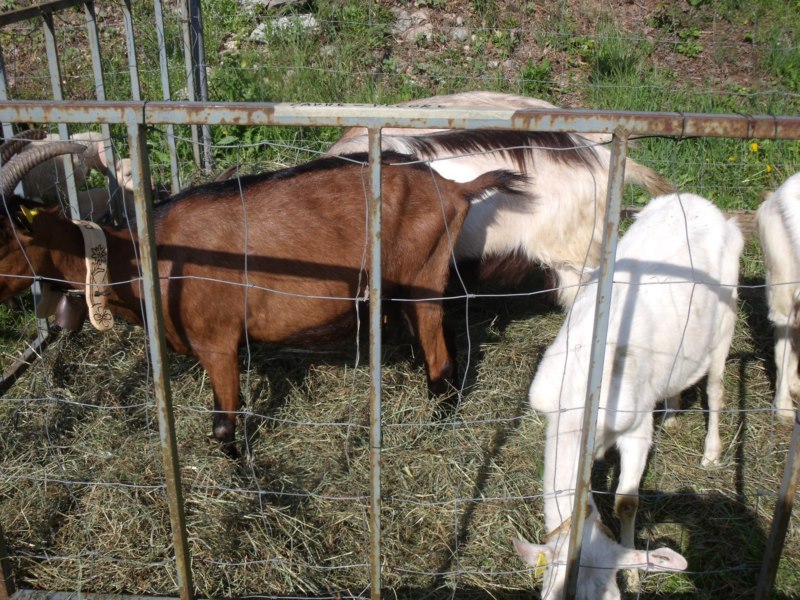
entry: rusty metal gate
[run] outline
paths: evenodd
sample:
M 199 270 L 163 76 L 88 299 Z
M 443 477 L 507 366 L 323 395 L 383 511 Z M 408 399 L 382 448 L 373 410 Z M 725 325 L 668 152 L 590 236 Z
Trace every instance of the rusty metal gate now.
M 613 134 L 612 159 L 597 303 L 597 316 L 593 332 L 592 364 L 583 431 L 579 484 L 570 545 L 571 590 L 573 595 L 575 579 L 590 481 L 596 423 L 612 280 L 628 141 L 631 137 L 656 135 L 680 138 L 701 136 L 749 139 L 800 140 L 800 117 L 764 115 L 726 115 L 568 110 L 533 110 L 438 108 L 406 108 L 358 105 L 341 105 L 187 102 L 169 102 L 169 83 L 165 83 L 165 102 L 141 102 L 135 87 L 130 102 L 106 102 L 103 94 L 98 50 L 93 53 L 98 94 L 96 102 L 64 102 L 58 90 L 58 67 L 53 70 L 54 101 L 8 101 L 3 78 L 0 82 L 0 117 L 6 138 L 14 134 L 9 124 L 28 122 L 57 123 L 62 137 L 68 136 L 67 124 L 100 124 L 107 137 L 109 124 L 125 126 L 132 160 L 141 270 L 152 371 L 176 565 L 176 594 L 184 600 L 195 597 L 181 480 L 181 464 L 177 444 L 165 343 L 153 219 L 146 135 L 148 127 L 184 125 L 207 128 L 214 125 L 357 126 L 370 129 L 370 232 L 373 240 L 370 261 L 370 297 L 381 298 L 380 173 L 381 128 L 388 127 L 486 129 Z M 382 422 L 381 308 L 378 302 L 370 304 L 370 424 L 369 531 L 370 598 L 381 598 L 382 538 L 381 506 Z M 765 549 L 757 597 L 770 598 L 800 472 L 800 416 L 794 423 L 793 437 L 771 531 Z M 12 594 L 8 579 L 0 578 L 0 598 L 53 597 L 52 593 L 23 590 Z M 174 136 L 170 130 L 172 156 L 173 190 L 180 189 L 174 157 Z M 0 526 L 0 559 L 7 559 L 6 543 Z M 55 50 L 47 49 L 51 64 L 58 66 Z M 51 2 L 53 9 L 82 2 Z M 47 29 L 53 29 L 47 13 L 42 16 Z M 131 74 L 135 74 L 135 52 L 131 52 Z M 87 15 L 91 15 L 91 2 L 85 2 Z M 132 32 L 128 44 L 132 48 Z

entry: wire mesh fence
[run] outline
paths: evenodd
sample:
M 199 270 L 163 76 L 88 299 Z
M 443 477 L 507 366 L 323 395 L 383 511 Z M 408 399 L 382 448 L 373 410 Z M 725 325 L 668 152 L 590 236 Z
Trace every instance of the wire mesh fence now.
M 544 537 L 542 482 L 545 417 L 529 409 L 526 392 L 541 358 L 565 318 L 550 302 L 548 277 L 533 273 L 514 288 L 470 281 L 453 283 L 445 307 L 464 379 L 457 409 L 446 414 L 428 395 L 420 351 L 400 322 L 387 321 L 382 352 L 382 579 L 385 595 L 401 598 L 526 597 L 541 584 L 515 553 L 510 540 L 519 536 L 536 542 Z M 209 434 L 213 405 L 209 377 L 195 360 L 170 353 L 169 376 L 174 402 L 192 571 L 198 596 L 365 597 L 369 594 L 369 375 L 365 322 L 333 349 L 313 350 L 247 344 L 240 353 L 242 398 L 238 442 L 245 451 L 239 462 L 226 457 Z M 109 335 L 87 329 L 59 337 L 0 402 L 4 427 L 0 509 L 16 584 L 41 590 L 175 595 L 176 569 L 146 337 L 141 329 L 119 322 Z M 689 570 L 682 574 L 643 573 L 640 597 L 752 597 L 792 432 L 770 410 L 775 377 L 760 248 L 750 240 L 742 258 L 737 330 L 726 367 L 722 462 L 713 468 L 700 467 L 706 418 L 702 387 L 688 390 L 675 428 L 657 430 L 642 488 L 636 547 L 670 546 L 689 558 Z M 727 208 L 752 207 L 758 196 L 797 169 L 798 142 L 766 140 L 769 135 L 716 146 L 711 139 L 641 139 L 631 152 L 681 189 L 726 199 Z M 468 74 L 444 81 L 444 88 L 490 87 L 520 65 L 489 64 L 504 43 L 530 47 L 544 15 L 553 22 L 559 13 L 536 6 L 515 24 L 494 23 L 489 4 L 472 3 L 475 22 L 467 23 L 468 44 L 487 55 L 486 65 L 463 70 L 460 62 L 408 67 L 384 61 L 388 72 L 328 70 L 325 76 L 345 88 L 348 77 L 388 81 L 393 89 L 461 70 Z M 330 145 L 314 128 L 214 125 L 213 154 L 245 174 L 302 163 Z M 714 21 L 711 30 L 654 43 L 653 53 L 687 60 L 694 43 L 716 56 L 760 42 L 730 41 L 718 33 L 725 23 Z M 595 467 L 592 488 L 604 520 L 618 534 L 612 506 L 619 460 L 612 455 Z M 569 63 L 553 60 L 545 79 L 523 78 L 505 91 L 533 93 L 532 82 L 563 82 L 557 99 L 588 99 L 586 80 L 568 85 Z M 796 523 L 790 526 L 776 586 L 777 598 L 796 595 L 800 542 Z M 34 328 L 28 311 L 10 315 L 4 325 L 4 368 L 29 339 Z M 246 65 L 239 49 L 239 71 L 285 82 L 304 73 L 299 64 Z M 155 181 L 168 181 L 162 125 L 154 125 L 148 135 Z M 406 44 L 425 48 L 450 42 L 460 26 L 454 16 L 452 26 L 407 36 Z M 381 28 L 378 6 L 368 8 L 366 21 L 357 13 L 338 15 L 336 27 Z M 765 108 L 786 102 L 786 91 L 736 91 Z M 544 51 L 590 44 L 574 31 L 558 31 Z M 176 124 L 183 165 L 189 164 L 188 129 Z M 37 79 L 17 67 L 14 90 Z M 253 100 L 279 99 L 279 85 L 264 85 L 265 97 Z M 109 82 L 126 79 L 126 68 L 108 69 Z M 645 204 L 644 192 L 627 192 L 628 203 Z M 227 16 L 206 5 L 206 22 Z M 98 17 L 111 14 L 114 5 L 98 4 Z M 431 22 L 434 3 L 419 6 Z M 712 87 L 711 94 L 725 99 L 730 92 Z M 625 10 L 652 13 L 643 4 Z M 169 55 L 183 58 L 176 42 Z M 186 175 L 191 184 L 207 177 Z M 595 47 L 615 38 L 595 39 Z

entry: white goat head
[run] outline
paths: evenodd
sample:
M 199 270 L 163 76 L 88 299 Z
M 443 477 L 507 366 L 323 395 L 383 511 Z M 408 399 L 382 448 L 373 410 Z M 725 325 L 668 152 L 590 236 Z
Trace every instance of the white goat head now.
M 598 514 L 589 505 L 589 513 L 585 521 L 576 596 L 580 600 L 618 600 L 621 596 L 616 580 L 616 574 L 620 569 L 639 568 L 655 571 L 684 571 L 689 565 L 683 556 L 669 548 L 661 548 L 649 551 L 629 549 L 616 542 L 608 529 L 601 521 Z M 537 568 L 537 574 L 543 568 L 542 591 L 541 598 L 551 600 L 557 600 L 565 596 L 566 590 L 567 560 L 571 520 L 567 519 L 560 527 L 546 536 L 542 544 L 534 544 L 518 539 L 513 540 L 514 549 L 529 566 Z

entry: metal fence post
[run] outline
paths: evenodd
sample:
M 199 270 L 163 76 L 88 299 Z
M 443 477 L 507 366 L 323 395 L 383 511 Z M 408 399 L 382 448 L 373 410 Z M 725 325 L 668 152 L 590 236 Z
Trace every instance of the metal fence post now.
M 566 597 L 571 600 L 576 597 L 577 584 L 584 525 L 587 514 L 587 506 L 595 447 L 595 437 L 599 408 L 601 387 L 613 281 L 623 185 L 628 134 L 624 128 L 619 127 L 614 131 L 609 176 L 608 194 L 604 222 L 604 232 L 599 270 L 589 377 L 582 425 L 580 453 L 567 561 Z
M 796 413 L 792 438 L 787 458 L 780 492 L 777 501 L 769 537 L 766 544 L 756 595 L 756 600 L 765 600 L 772 597 L 772 592 L 783 549 L 800 475 L 800 409 Z
M 53 18 L 52 13 L 48 11 L 42 14 L 44 35 L 51 83 L 54 100 L 59 101 L 64 100 L 61 81 L 61 72 L 59 63 Z M 80 218 L 80 214 L 77 196 L 77 190 L 75 182 L 72 155 L 68 154 L 60 158 L 63 162 L 66 188 L 72 216 L 75 220 Z M 59 135 L 62 140 L 69 140 L 69 131 L 66 123 L 60 122 L 58 126 Z
M 8 600 L 14 591 L 13 581 L 11 575 L 11 570 L 8 561 L 9 554 L 4 535 L 2 524 L 0 524 L 0 600 Z
M 201 101 L 205 102 L 209 101 L 204 46 L 201 0 L 189 0 L 189 20 L 191 39 L 191 56 L 195 75 L 194 82 L 196 86 L 196 96 Z M 203 153 L 205 173 L 210 175 L 213 168 L 214 162 L 211 150 L 211 132 L 208 123 L 201 126 L 203 142 Z
M 369 237 L 371 245 L 371 252 L 369 280 L 370 348 L 370 371 L 371 375 L 370 402 L 370 551 L 371 600 L 381 600 L 381 458 L 382 446 L 381 423 L 381 344 L 382 340 L 381 321 L 382 274 L 381 267 L 381 128 L 369 128 L 370 199 L 369 197 Z
M 165 36 L 163 18 L 163 6 L 161 0 L 154 0 L 154 10 L 159 50 L 159 58 L 161 74 L 162 92 L 163 99 L 168 102 L 171 98 L 171 92 L 170 88 Z M 170 123 L 166 125 L 167 137 L 167 143 L 169 152 L 172 182 L 171 189 L 172 194 L 178 193 L 181 189 L 174 130 L 174 125 Z
M 84 13 L 86 18 L 87 32 L 88 37 L 95 83 L 95 96 L 98 101 L 106 101 L 106 95 L 105 85 L 102 67 L 99 39 L 94 11 L 94 0 L 88 0 L 84 5 Z M 118 223 L 124 208 L 124 200 L 120 191 L 112 146 L 110 142 L 111 138 L 110 126 L 106 123 L 102 123 L 101 130 L 104 140 L 104 146 L 103 150 L 107 163 L 110 167 L 107 172 L 110 200 L 110 208 L 113 219 Z
M 182 0 L 181 5 L 181 19 L 183 34 L 184 58 L 185 64 L 187 99 L 191 102 L 197 101 L 196 94 L 195 73 L 193 65 L 192 43 L 193 43 L 190 24 L 190 17 L 189 0 Z M 190 126 L 192 141 L 193 154 L 196 167 L 200 168 L 202 164 L 200 155 L 198 126 L 193 124 Z
M 139 242 L 138 246 L 142 278 L 142 288 L 146 314 L 144 319 L 150 344 L 149 349 L 153 372 L 153 378 L 163 460 L 174 547 L 180 600 L 191 600 L 194 595 L 179 464 L 163 325 L 163 319 L 150 188 L 150 177 L 145 138 L 145 127 L 133 121 L 128 123 L 128 136 L 133 168 L 132 173 Z
M 8 100 L 8 90 L 6 77 L 5 64 L 2 48 L 0 44 L 0 101 L 4 101 Z M 14 130 L 12 124 L 7 122 L 2 122 L 2 133 L 4 138 L 8 139 L 14 136 Z
M 124 26 L 125 28 L 127 56 L 128 56 L 128 67 L 131 84 L 131 99 L 135 101 L 141 100 L 141 89 L 138 70 L 138 65 L 135 48 L 135 37 L 131 4 L 130 0 L 125 0 L 122 4 Z

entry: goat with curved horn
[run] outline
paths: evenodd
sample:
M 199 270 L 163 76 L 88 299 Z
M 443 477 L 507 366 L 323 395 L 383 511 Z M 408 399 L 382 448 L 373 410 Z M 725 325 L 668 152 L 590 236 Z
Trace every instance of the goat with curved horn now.
M 0 191 L 5 196 L 10 196 L 23 176 L 35 166 L 48 159 L 65 154 L 79 154 L 85 151 L 86 146 L 78 143 L 65 141 L 63 142 L 54 142 L 34 147 L 26 147 L 23 151 L 13 155 L 2 167 L 0 174 Z
M 29 145 L 31 141 L 44 139 L 46 135 L 46 131 L 39 129 L 32 129 L 20 132 L 13 137 L 5 141 L 0 146 L 0 165 L 5 165 L 11 157 L 19 152 L 24 148 Z

